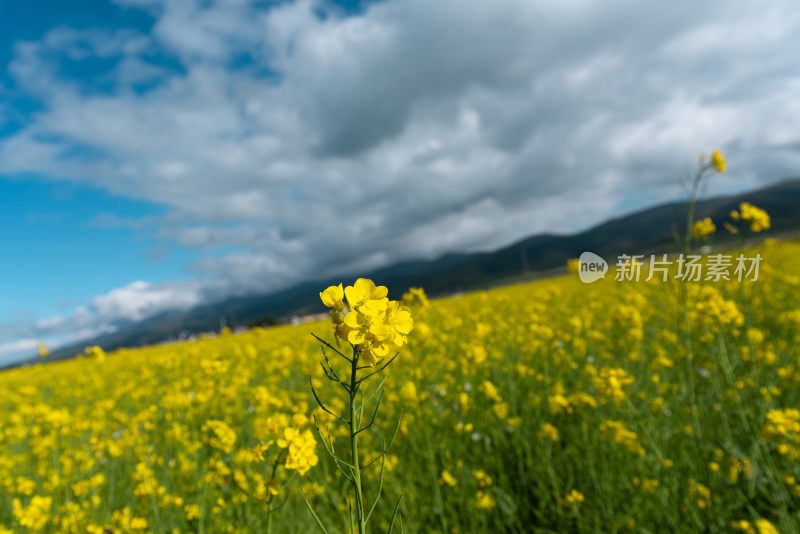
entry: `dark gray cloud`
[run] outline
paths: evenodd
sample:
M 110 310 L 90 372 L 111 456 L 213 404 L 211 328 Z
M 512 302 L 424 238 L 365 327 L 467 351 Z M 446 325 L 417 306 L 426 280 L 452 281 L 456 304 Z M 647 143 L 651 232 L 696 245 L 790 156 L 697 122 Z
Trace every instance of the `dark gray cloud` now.
M 42 103 L 42 110 L 20 131 L 0 141 L 0 173 L 37 173 L 54 179 L 89 183 L 115 193 L 168 206 L 166 216 L 137 222 L 105 215 L 97 225 L 124 225 L 153 233 L 167 245 L 180 244 L 209 253 L 191 267 L 198 279 L 197 286 L 166 285 L 165 290 L 181 289 L 194 299 L 208 296 L 197 287 L 213 287 L 215 293 L 273 289 L 307 277 L 372 267 L 395 260 L 495 247 L 534 232 L 575 230 L 626 209 L 673 198 L 681 192 L 677 181 L 702 152 L 719 146 L 730 154 L 731 173 L 715 177 L 710 192 L 740 190 L 798 173 L 800 157 L 797 51 L 800 46 L 800 13 L 790 1 L 673 3 L 501 0 L 386 0 L 353 17 L 321 2 L 298 0 L 267 8 L 245 0 L 118 0 L 130 8 L 148 10 L 157 20 L 150 35 L 125 30 L 55 28 L 37 42 L 20 43 L 9 72 Z M 98 92 L 84 80 L 65 77 L 57 65 L 64 54 L 74 61 L 95 55 L 118 60 L 105 76 L 106 90 Z M 155 302 L 144 311 L 161 309 L 144 289 L 116 294 L 135 303 Z M 165 68 L 150 61 L 154 54 L 172 57 L 180 68 Z M 93 317 L 114 311 L 94 309 Z

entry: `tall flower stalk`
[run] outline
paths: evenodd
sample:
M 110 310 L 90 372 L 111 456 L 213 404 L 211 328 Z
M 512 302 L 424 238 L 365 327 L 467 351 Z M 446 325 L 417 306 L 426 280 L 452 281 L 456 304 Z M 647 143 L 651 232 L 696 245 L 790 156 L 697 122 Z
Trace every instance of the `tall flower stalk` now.
M 727 161 L 719 149 L 715 149 L 708 159 L 704 154 L 700 157 L 698 167 L 691 180 L 685 227 L 683 235 L 680 239 L 683 254 L 687 256 L 691 252 L 694 238 L 704 238 L 714 231 L 709 231 L 714 222 L 709 218 L 695 223 L 696 207 L 701 191 L 701 187 L 704 183 L 704 178 L 711 170 L 722 174 L 727 170 Z M 690 404 L 693 426 L 695 430 L 695 446 L 699 449 L 702 438 L 702 429 L 698 412 L 695 378 L 694 352 L 692 346 L 690 313 L 689 308 L 689 297 L 685 285 L 680 284 L 679 294 L 682 323 L 680 327 L 683 333 L 686 353 L 686 370 L 688 381 Z
M 709 171 L 715 171 L 719 173 L 724 173 L 727 168 L 727 163 L 724 156 L 720 150 L 716 149 L 712 153 L 711 157 L 707 159 L 703 156 L 701 156 L 698 168 L 691 180 L 690 189 L 690 195 L 687 210 L 687 218 L 683 238 L 683 252 L 687 253 L 691 251 L 692 239 L 698 235 L 698 230 L 695 226 L 696 205 L 698 201 L 703 181 L 703 179 Z
M 327 407 L 320 397 L 310 379 L 311 391 L 320 408 L 347 427 L 349 436 L 349 455 L 343 458 L 336 451 L 334 442 L 329 433 L 326 439 L 315 418 L 315 426 L 324 445 L 339 471 L 349 482 L 353 496 L 355 517 L 350 520 L 356 523 L 359 534 L 366 534 L 368 523 L 380 499 L 383 485 L 385 457 L 399 428 L 399 420 L 391 437 L 384 441 L 380 456 L 364 465 L 359 452 L 359 435 L 372 427 L 375 423 L 383 397 L 383 381 L 368 395 L 366 384 L 368 380 L 380 374 L 395 360 L 413 327 L 413 320 L 408 308 L 388 299 L 388 289 L 384 286 L 376 286 L 372 280 L 360 278 L 351 286 L 331 286 L 320 293 L 321 300 L 331 311 L 334 338 L 336 345 L 314 335 L 321 344 L 323 355 L 321 366 L 327 379 L 343 389 L 347 396 L 345 413 L 339 415 Z M 378 489 L 370 507 L 366 504 L 363 471 L 378 460 L 381 464 Z M 328 357 L 329 350 L 349 363 L 343 379 Z M 368 423 L 364 424 L 364 413 L 367 401 L 377 397 Z M 324 524 L 309 506 L 319 527 L 327 533 Z M 392 517 L 392 525 L 399 509 L 399 499 Z M 349 356 L 339 349 L 349 344 Z

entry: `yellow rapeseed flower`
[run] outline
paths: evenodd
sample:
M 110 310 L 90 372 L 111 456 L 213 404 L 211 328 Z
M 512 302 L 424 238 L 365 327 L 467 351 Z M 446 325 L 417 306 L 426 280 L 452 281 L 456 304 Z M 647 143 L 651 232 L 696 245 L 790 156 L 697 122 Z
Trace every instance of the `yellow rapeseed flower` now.
M 52 497 L 33 496 L 27 506 L 23 505 L 20 499 L 16 498 L 12 500 L 12 508 L 14 517 L 16 518 L 20 525 L 32 531 L 42 530 L 47 524 L 50 515 L 50 511 L 52 504 Z
M 712 153 L 711 158 L 711 165 L 717 172 L 722 173 L 726 172 L 727 164 L 726 159 L 722 153 L 719 149 L 715 149 Z
M 455 487 L 458 483 L 454 476 L 447 470 L 443 470 L 440 475 L 439 482 L 440 485 L 444 485 L 450 487 Z
M 475 501 L 475 505 L 477 509 L 482 510 L 491 510 L 495 508 L 496 504 L 495 500 L 490 493 L 483 490 L 478 490 L 476 494 Z
M 218 420 L 208 420 L 203 427 L 203 431 L 206 435 L 206 441 L 209 445 L 226 453 L 231 451 L 237 438 L 236 434 L 224 421 Z
M 583 494 L 579 491 L 574 489 L 566 495 L 564 499 L 567 504 L 574 505 L 584 502 L 585 498 Z
M 406 306 L 416 308 L 423 308 L 429 306 L 429 300 L 423 288 L 417 287 L 412 287 L 401 297 L 401 302 Z
M 708 236 L 712 234 L 716 231 L 716 227 L 713 221 L 710 217 L 706 217 L 702 219 L 695 222 L 692 228 L 692 236 L 696 239 L 701 239 Z
M 557 441 L 559 438 L 559 433 L 557 428 L 553 425 L 549 423 L 543 423 L 539 430 L 538 435 L 541 439 L 546 439 L 552 441 Z
M 297 471 L 301 476 L 305 474 L 318 463 L 318 458 L 316 452 L 316 441 L 313 434 L 310 430 L 300 431 L 292 427 L 289 427 L 284 430 L 283 436 L 275 442 L 281 448 L 288 449 L 288 453 L 285 465 L 286 469 Z
M 330 308 L 337 310 L 343 309 L 344 303 L 343 304 L 344 294 L 343 286 L 341 283 L 336 286 L 331 286 L 320 293 L 320 297 L 324 305 Z
M 749 230 L 754 233 L 759 233 L 771 228 L 771 219 L 768 212 L 748 202 L 742 202 L 739 207 L 739 210 L 734 210 L 730 212 L 730 218 L 734 221 L 742 221 L 747 223 Z M 731 233 L 738 233 L 738 228 L 729 223 L 725 223 L 725 228 Z
M 414 325 L 410 309 L 396 301 L 391 301 L 387 298 L 388 290 L 385 286 L 376 286 L 372 280 L 359 277 L 353 285 L 342 288 L 342 284 L 329 287 L 319 294 L 323 304 L 330 308 L 336 339 L 346 342 L 357 348 L 360 356 L 368 365 L 373 365 L 407 343 L 407 337 Z M 346 299 L 346 305 L 343 299 L 343 295 Z

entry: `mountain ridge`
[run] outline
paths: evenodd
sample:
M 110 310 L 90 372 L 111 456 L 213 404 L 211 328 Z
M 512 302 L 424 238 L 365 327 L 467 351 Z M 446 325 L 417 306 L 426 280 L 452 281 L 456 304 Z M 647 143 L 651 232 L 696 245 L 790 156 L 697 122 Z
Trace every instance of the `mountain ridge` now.
M 395 299 L 410 286 L 423 286 L 430 295 L 440 295 L 492 285 L 505 280 L 528 277 L 562 267 L 568 259 L 588 250 L 605 257 L 624 253 L 670 252 L 674 246 L 673 229 L 682 230 L 680 219 L 685 217 L 686 202 L 674 201 L 645 208 L 612 218 L 580 232 L 569 234 L 542 233 L 532 235 L 492 251 L 468 253 L 450 252 L 431 260 L 408 260 L 382 267 L 364 275 L 392 288 Z M 90 340 L 54 350 L 49 359 L 65 359 L 80 353 L 85 346 L 98 345 L 107 350 L 123 347 L 146 345 L 219 329 L 222 317 L 228 326 L 245 327 L 282 321 L 292 316 L 308 314 L 324 310 L 317 295 L 321 288 L 349 277 L 336 277 L 303 282 L 282 290 L 263 294 L 234 297 L 180 311 L 167 311 Z M 741 202 L 748 201 L 767 210 L 772 218 L 772 227 L 767 235 L 800 229 L 800 178 L 792 178 L 756 190 L 706 199 L 698 201 L 696 218 L 711 216 L 718 225 L 718 235 L 722 235 L 721 223 L 731 209 L 736 209 Z

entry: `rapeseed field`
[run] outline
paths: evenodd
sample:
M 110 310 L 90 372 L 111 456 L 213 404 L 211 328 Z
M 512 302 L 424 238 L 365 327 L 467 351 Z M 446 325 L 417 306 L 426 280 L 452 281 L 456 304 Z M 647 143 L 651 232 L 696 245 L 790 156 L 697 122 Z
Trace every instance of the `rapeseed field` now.
M 363 281 L 351 287 L 320 288 L 323 302 L 333 310 L 333 320 L 207 336 L 197 340 L 107 353 L 96 347 L 77 359 L 0 372 L 0 532 L 116 533 L 143 532 L 349 532 L 364 528 L 372 532 L 701 532 L 800 533 L 800 308 L 799 243 L 768 241 L 747 253 L 763 256 L 758 280 L 616 282 L 613 275 L 587 286 L 575 274 L 430 300 L 419 289 L 388 305 L 382 288 Z M 351 428 L 341 421 L 358 423 L 359 485 L 352 490 Z M 351 367 L 373 375 L 353 395 L 348 388 Z M 338 356 L 365 343 L 360 366 Z

